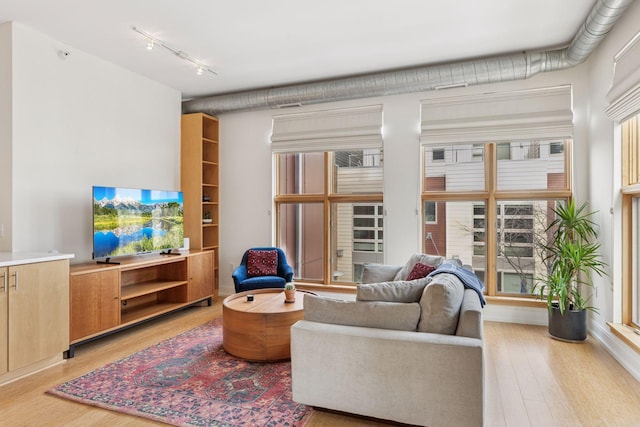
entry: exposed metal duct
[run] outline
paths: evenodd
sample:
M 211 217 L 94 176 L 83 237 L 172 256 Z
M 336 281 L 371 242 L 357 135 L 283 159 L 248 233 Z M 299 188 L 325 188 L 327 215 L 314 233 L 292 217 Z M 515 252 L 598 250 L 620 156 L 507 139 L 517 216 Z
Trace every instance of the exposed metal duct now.
M 279 108 L 287 106 L 305 105 L 354 99 L 425 91 L 526 79 L 541 72 L 555 71 L 573 67 L 585 61 L 634 0 L 597 0 L 588 16 L 568 47 L 556 50 L 514 54 L 447 64 L 432 65 L 323 81 L 232 93 L 201 98 L 183 102 L 183 113 L 203 112 L 213 115 L 228 112 Z

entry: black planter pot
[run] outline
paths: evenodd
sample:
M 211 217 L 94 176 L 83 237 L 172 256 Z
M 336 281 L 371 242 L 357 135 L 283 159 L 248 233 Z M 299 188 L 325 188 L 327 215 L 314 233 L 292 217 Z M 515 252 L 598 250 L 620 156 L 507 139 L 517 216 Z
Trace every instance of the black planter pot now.
M 553 304 L 552 310 L 548 313 L 548 329 L 551 336 L 558 339 L 566 341 L 577 342 L 586 340 L 587 336 L 587 314 L 586 310 L 565 310 L 562 315 L 557 304 Z

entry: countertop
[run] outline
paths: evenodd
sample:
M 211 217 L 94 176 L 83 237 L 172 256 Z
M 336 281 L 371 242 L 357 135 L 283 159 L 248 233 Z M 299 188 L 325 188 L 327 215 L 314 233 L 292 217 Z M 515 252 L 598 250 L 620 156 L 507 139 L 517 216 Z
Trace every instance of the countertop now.
M 75 255 L 71 254 L 52 252 L 0 252 L 0 267 L 4 267 L 27 264 L 60 260 L 67 259 L 71 259 L 75 257 Z

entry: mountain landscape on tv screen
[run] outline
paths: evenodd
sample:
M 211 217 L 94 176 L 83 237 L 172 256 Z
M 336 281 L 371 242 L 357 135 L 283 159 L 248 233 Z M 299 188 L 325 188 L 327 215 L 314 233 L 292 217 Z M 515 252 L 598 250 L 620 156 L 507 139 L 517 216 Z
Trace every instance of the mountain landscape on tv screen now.
M 179 248 L 183 246 L 184 226 L 184 213 L 181 199 L 174 201 L 163 200 L 155 202 L 144 202 L 140 199 L 121 197 L 117 194 L 112 198 L 105 197 L 93 200 L 94 248 L 94 258 L 111 257 L 144 253 Z

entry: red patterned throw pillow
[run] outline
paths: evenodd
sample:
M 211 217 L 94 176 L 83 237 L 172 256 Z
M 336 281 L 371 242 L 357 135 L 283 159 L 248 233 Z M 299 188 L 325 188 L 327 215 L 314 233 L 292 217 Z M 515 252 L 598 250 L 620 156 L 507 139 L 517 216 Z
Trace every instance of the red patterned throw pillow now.
M 423 263 L 418 262 L 414 266 L 409 274 L 406 279 L 408 281 L 414 280 L 426 277 L 430 273 L 435 270 L 435 267 Z
M 247 261 L 247 272 L 249 277 L 262 276 L 273 276 L 277 275 L 277 250 L 249 250 Z

